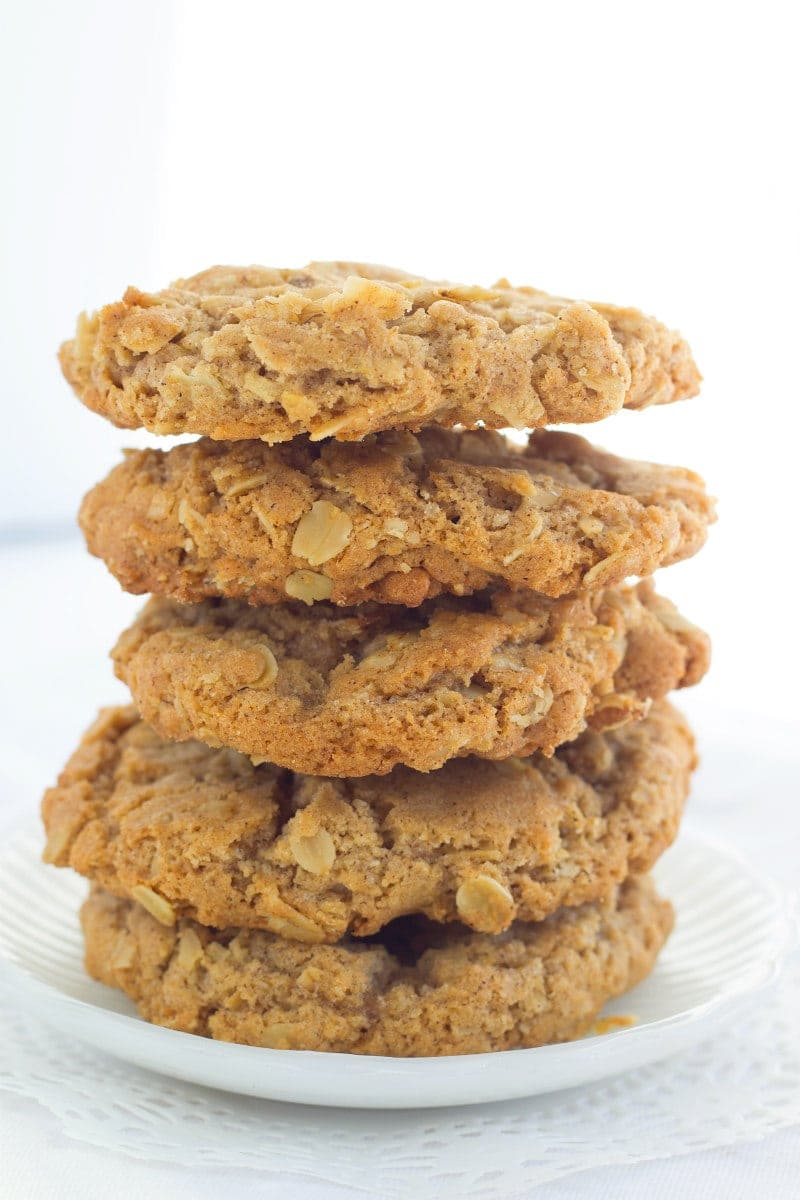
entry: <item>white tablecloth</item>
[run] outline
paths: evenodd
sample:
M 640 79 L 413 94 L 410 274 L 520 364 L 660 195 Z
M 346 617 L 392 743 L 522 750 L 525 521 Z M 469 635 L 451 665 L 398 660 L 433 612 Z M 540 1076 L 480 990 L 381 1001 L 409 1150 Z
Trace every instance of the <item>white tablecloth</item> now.
M 4 696 L 0 738 L 1 830 L 9 830 L 36 807 L 40 791 L 51 781 L 99 704 L 123 700 L 126 692 L 113 680 L 105 654 L 139 602 L 118 592 L 100 565 L 89 560 L 76 540 L 0 548 L 5 594 Z M 720 695 L 712 677 L 695 693 L 680 700 L 693 719 L 705 754 L 691 809 L 693 824 L 743 851 L 758 869 L 790 887 L 796 887 L 800 810 L 797 780 L 799 730 L 786 714 L 796 714 L 794 673 L 781 663 L 759 664 L 759 689 L 743 687 L 741 696 Z M 174 1198 L 279 1195 L 306 1198 L 370 1195 L 368 1178 L 359 1192 L 281 1171 L 278 1161 L 274 1172 L 213 1168 L 193 1169 L 137 1160 L 112 1150 L 94 1148 L 68 1137 L 56 1119 L 35 1101 L 0 1091 L 1 1196 L 85 1200 L 169 1195 Z M 715 1196 L 796 1200 L 800 1175 L 800 1129 L 792 1127 L 756 1142 L 657 1161 L 593 1169 L 536 1187 L 536 1199 L 570 1200 Z M 769 696 L 774 716 L 760 702 L 763 695 Z

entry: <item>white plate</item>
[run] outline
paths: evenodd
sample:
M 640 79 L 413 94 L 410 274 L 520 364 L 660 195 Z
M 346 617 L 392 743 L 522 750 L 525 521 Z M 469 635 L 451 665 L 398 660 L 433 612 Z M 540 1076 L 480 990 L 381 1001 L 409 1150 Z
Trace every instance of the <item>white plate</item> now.
M 642 985 L 607 1007 L 606 1012 L 636 1015 L 635 1026 L 569 1043 L 500 1053 L 421 1059 L 399 1059 L 254 1048 L 219 1042 L 146 1024 L 121 994 L 85 977 L 77 912 L 86 885 L 69 871 L 57 871 L 39 862 L 41 835 L 25 832 L 9 843 L 0 860 L 0 959 L 20 1000 L 47 1024 L 138 1066 L 207 1086 L 258 1097 L 321 1105 L 378 1108 L 429 1107 L 511 1099 L 580 1085 L 651 1063 L 689 1046 L 732 1017 L 774 978 L 798 935 L 789 900 L 728 850 L 686 834 L 662 859 L 655 872 L 660 890 L 674 902 L 677 912 L 677 925 L 653 973 Z

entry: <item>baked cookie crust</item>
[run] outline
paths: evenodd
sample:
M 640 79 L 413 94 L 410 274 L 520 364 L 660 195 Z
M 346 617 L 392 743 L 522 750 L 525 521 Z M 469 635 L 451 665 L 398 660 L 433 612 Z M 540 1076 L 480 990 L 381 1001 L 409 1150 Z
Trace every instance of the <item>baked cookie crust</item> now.
M 60 357 L 63 372 L 82 402 L 125 429 L 144 426 L 157 434 L 202 434 L 218 439 L 260 438 L 275 444 L 302 434 L 353 440 L 383 429 L 419 429 L 427 424 L 531 428 L 551 423 L 596 421 L 620 409 L 666 403 L 696 394 L 701 376 L 681 335 L 635 309 L 566 300 L 532 288 L 512 288 L 505 279 L 490 289 L 430 281 L 386 267 L 335 262 L 311 264 L 301 270 L 216 266 L 154 294 L 130 287 L 121 300 L 80 319 L 75 337 L 61 346 Z
M 648 877 L 623 884 L 614 904 L 562 909 L 541 924 L 516 923 L 507 933 L 492 937 L 455 926 L 431 926 L 412 919 L 388 928 L 374 943 L 347 940 L 334 945 L 311 946 L 251 930 L 214 931 L 187 919 L 165 927 L 138 905 L 95 889 L 82 908 L 87 971 L 95 978 L 128 994 L 147 1021 L 220 1040 L 280 1049 L 301 1049 L 408 1057 L 487 1052 L 569 1040 L 584 1035 L 607 1000 L 628 990 L 648 974 L 672 926 L 672 907 L 658 897 Z
M 642 716 L 651 701 L 699 680 L 708 666 L 709 640 L 645 582 L 632 589 L 610 589 L 553 600 L 530 593 L 501 592 L 461 598 L 441 597 L 412 610 L 371 604 L 345 610 L 328 604 L 252 607 L 240 601 L 209 601 L 193 606 L 162 599 L 151 600 L 112 651 L 118 676 L 129 686 L 141 716 L 166 738 L 226 746 L 301 773 L 349 777 L 386 773 L 400 763 L 424 772 L 439 768 L 450 758 L 472 754 L 495 760 L 540 750 L 548 754 L 590 725 L 600 731 Z
M 405 432 L 374 435 L 359 443 L 296 441 L 272 448 L 259 441 L 215 442 L 209 439 L 164 450 L 132 451 L 84 500 L 79 519 L 91 552 L 102 558 L 126 590 L 194 602 L 215 597 L 242 598 L 253 604 L 273 604 L 294 597 L 351 605 L 371 601 L 412 605 L 443 592 L 462 596 L 491 585 L 560 596 L 581 587 L 610 586 L 693 555 L 703 543 L 715 511 L 699 477 L 685 469 L 619 459 L 570 434 L 540 431 L 522 448 L 491 431 L 456 432 L 430 428 L 418 436 Z
M 500 933 L 514 921 L 540 921 L 561 906 L 610 901 L 618 884 L 631 874 L 648 872 L 676 835 L 695 762 L 694 741 L 683 717 L 663 701 L 643 721 L 604 735 L 589 731 L 548 758 L 541 756 L 497 762 L 461 758 L 426 776 L 400 767 L 387 776 L 345 780 L 296 775 L 268 765 L 254 767 L 246 756 L 194 742 L 178 744 L 161 739 L 130 707 L 103 711 L 42 803 L 47 837 L 46 861 L 78 871 L 117 896 L 139 901 L 167 925 L 187 916 L 209 926 L 258 928 L 313 944 L 372 934 L 400 916 L 420 913 L 437 922 L 459 921 L 483 933 Z

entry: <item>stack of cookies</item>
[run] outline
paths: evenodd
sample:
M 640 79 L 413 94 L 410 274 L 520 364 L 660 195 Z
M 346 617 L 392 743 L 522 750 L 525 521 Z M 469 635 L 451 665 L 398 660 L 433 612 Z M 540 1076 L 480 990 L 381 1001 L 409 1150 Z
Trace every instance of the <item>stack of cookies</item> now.
M 591 1028 L 604 1003 L 648 975 L 672 925 L 672 912 L 646 874 L 677 832 L 695 758 L 691 732 L 665 697 L 700 680 L 708 665 L 708 638 L 654 591 L 650 573 L 697 551 L 714 513 L 699 477 L 684 469 L 623 460 L 546 424 L 595 421 L 620 409 L 667 403 L 696 393 L 700 375 L 682 338 L 636 310 L 568 301 L 502 281 L 490 290 L 436 283 L 382 268 L 336 263 L 291 270 L 215 268 L 152 295 L 134 289 L 81 323 L 60 354 L 64 373 L 83 402 L 121 427 L 201 437 L 170 448 L 131 452 L 84 500 L 80 520 L 88 545 L 128 591 L 153 595 L 112 653 L 136 706 L 103 710 L 43 803 L 47 861 L 79 871 L 93 882 L 82 912 L 88 972 L 132 997 L 145 1019 L 170 1027 L 257 1046 L 408 1056 L 492 1051 L 575 1038 Z M 494 431 L 533 429 L 525 444 Z

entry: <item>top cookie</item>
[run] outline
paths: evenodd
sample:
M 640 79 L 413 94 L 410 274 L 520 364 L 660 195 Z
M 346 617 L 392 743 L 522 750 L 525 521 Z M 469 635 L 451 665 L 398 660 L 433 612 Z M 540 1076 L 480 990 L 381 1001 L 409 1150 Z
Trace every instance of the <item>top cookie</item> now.
M 59 357 L 65 375 L 84 404 L 124 428 L 144 427 L 158 434 L 204 434 L 216 439 L 260 438 L 274 444 L 307 432 L 314 439 L 360 440 L 367 433 L 389 429 L 417 430 L 428 424 L 526 428 L 557 422 L 595 422 L 619 409 L 671 402 L 697 393 L 701 376 L 681 335 L 634 309 L 572 301 L 530 288 L 512 288 L 504 279 L 491 289 L 434 282 L 384 267 L 347 263 L 317 263 L 300 270 L 215 267 L 151 295 L 129 287 L 122 300 L 80 318 L 75 338 L 62 346 Z

